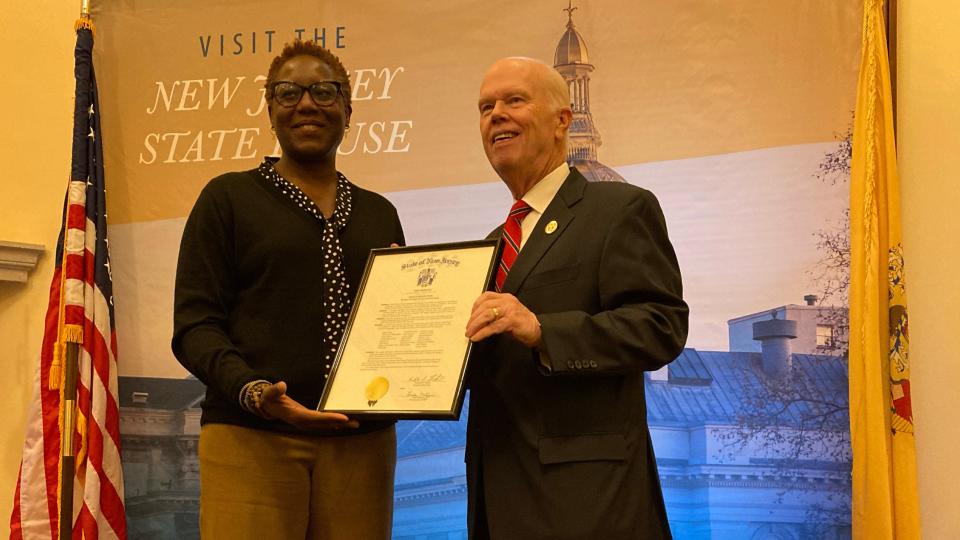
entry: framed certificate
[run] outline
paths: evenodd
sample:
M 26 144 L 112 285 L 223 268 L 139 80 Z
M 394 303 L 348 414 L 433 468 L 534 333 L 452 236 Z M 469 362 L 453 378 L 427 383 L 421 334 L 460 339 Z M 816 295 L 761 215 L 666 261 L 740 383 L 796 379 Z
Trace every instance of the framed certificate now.
M 372 250 L 333 366 L 318 407 L 321 411 L 342 413 L 351 416 L 374 416 L 386 418 L 458 419 L 464 396 L 464 382 L 471 344 L 464 334 L 475 299 L 488 288 L 495 270 L 499 244 L 498 239 Z

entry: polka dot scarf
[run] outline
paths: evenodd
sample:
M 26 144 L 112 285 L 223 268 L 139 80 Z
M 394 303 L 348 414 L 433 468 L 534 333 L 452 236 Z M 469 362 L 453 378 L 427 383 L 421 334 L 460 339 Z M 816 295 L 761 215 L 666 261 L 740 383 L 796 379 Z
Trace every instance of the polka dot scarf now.
M 340 241 L 339 234 L 348 222 L 351 212 L 352 199 L 350 182 L 338 170 L 335 207 L 333 214 L 327 220 L 313 201 L 298 187 L 281 176 L 275 169 L 272 161 L 266 160 L 259 167 L 260 173 L 300 208 L 321 222 L 324 228 L 322 240 L 323 260 L 323 277 L 324 301 L 323 329 L 327 346 L 324 358 L 325 379 L 327 378 L 344 331 L 351 307 L 350 287 L 346 279 L 343 261 L 343 250 Z

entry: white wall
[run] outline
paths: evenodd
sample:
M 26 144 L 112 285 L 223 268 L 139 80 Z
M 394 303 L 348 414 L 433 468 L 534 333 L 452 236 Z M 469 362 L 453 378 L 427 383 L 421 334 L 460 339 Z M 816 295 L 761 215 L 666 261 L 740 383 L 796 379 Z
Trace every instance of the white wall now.
M 960 7 L 956 0 L 929 0 L 922 2 L 899 1 L 897 33 L 899 160 L 902 188 L 904 246 L 907 282 L 913 394 L 920 486 L 921 516 L 925 539 L 960 538 L 960 518 L 955 493 L 960 471 L 956 450 L 960 444 L 960 424 L 955 416 L 960 378 L 960 283 L 960 220 L 957 216 L 960 208 L 960 147 Z
M 36 0 L 28 2 L 5 2 L 0 12 L 0 63 L 3 67 L 3 81 L 0 85 L 0 101 L 3 105 L 3 125 L 0 129 L 0 158 L 6 167 L 0 185 L 0 240 L 46 245 L 47 251 L 25 285 L 0 281 L 0 371 L 3 382 L 2 414 L 0 420 L 0 521 L 2 531 L 9 519 L 19 466 L 26 406 L 31 396 L 30 386 L 38 359 L 55 245 L 64 195 L 69 174 L 70 142 L 72 122 L 74 22 L 79 12 L 79 1 Z

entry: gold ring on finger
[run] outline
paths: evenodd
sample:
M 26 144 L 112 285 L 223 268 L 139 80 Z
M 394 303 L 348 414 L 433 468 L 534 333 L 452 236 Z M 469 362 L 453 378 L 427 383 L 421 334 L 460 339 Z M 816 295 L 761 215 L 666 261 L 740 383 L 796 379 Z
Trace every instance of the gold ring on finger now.
M 493 316 L 493 320 L 495 321 L 499 319 L 501 315 L 499 309 L 496 307 L 492 307 L 491 309 Z

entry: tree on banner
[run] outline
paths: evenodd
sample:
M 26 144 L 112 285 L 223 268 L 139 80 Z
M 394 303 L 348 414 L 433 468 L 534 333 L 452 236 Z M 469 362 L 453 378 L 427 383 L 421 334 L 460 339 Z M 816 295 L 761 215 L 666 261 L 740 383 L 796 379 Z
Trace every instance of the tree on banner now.
M 851 171 L 850 223 L 851 229 L 850 341 L 849 357 L 851 438 L 853 450 L 853 537 L 866 539 L 919 539 L 920 531 L 914 438 L 909 374 L 908 333 L 898 181 L 893 121 L 893 106 L 882 0 L 866 0 L 864 6 L 861 63 L 856 102 Z
M 34 397 L 29 409 L 21 467 L 11 519 L 11 539 L 126 539 L 126 526 L 124 513 L 117 388 L 117 361 L 111 274 L 107 235 L 106 208 L 96 84 L 92 62 L 93 26 L 86 13 L 76 24 L 75 72 L 76 84 L 71 175 L 63 210 L 63 223 L 57 245 L 55 270 L 51 285 L 39 365 L 34 380 Z

